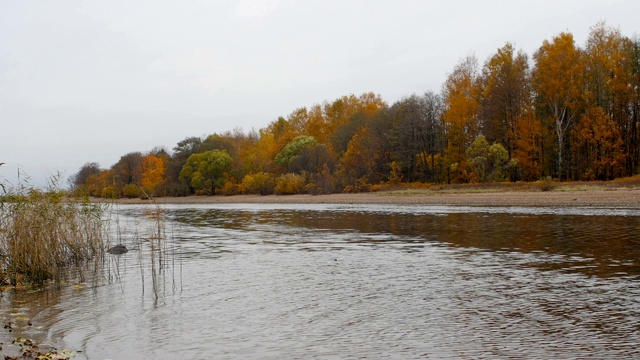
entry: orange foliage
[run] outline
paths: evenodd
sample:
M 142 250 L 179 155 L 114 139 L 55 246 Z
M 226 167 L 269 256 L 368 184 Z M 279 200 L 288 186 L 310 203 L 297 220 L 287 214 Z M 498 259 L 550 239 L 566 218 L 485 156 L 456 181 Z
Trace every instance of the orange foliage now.
M 165 170 L 165 166 L 164 162 L 162 158 L 152 154 L 148 154 L 150 155 L 145 156 L 143 160 L 141 165 L 142 169 L 142 174 L 141 185 L 145 188 L 149 189 L 153 192 L 155 192 L 158 186 L 164 183 Z
M 478 134 L 477 122 L 479 111 L 479 89 L 477 82 L 477 60 L 473 57 L 467 57 L 460 62 L 448 77 L 445 84 L 445 98 L 446 110 L 444 114 L 444 120 L 446 125 L 448 145 L 446 151 L 446 157 L 449 165 L 453 165 L 451 182 L 465 182 L 466 160 L 465 152 Z
M 561 178 L 565 178 L 564 155 L 568 130 L 578 116 L 583 99 L 583 75 L 585 66 L 583 52 L 575 46 L 573 35 L 569 33 L 563 33 L 553 38 L 551 42 L 545 40 L 534 56 L 536 63 L 533 73 L 532 85 L 534 90 L 540 97 L 544 114 L 549 114 L 546 118 L 554 132 L 557 142 L 557 175 Z
M 523 179 L 527 181 L 535 181 L 542 177 L 543 168 L 542 147 L 542 126 L 539 120 L 530 113 L 529 116 L 525 116 L 517 120 L 517 131 L 518 137 L 514 157 L 522 170 Z
M 293 110 L 288 116 L 277 118 L 265 128 L 245 135 L 241 130 L 208 136 L 204 139 L 193 137 L 179 143 L 173 156 L 157 153 L 144 156 L 138 152 L 126 154 L 109 170 L 83 177 L 75 185 L 93 196 L 123 196 L 123 187 L 156 191 L 162 186 L 167 193 L 186 195 L 208 184 L 207 194 L 220 187 L 225 194 L 240 192 L 268 194 L 274 191 L 284 194 L 303 192 L 367 191 L 386 181 L 392 183 L 417 180 L 439 182 L 498 181 L 502 179 L 535 181 L 549 175 L 566 179 L 608 179 L 636 174 L 640 168 L 640 39 L 626 37 L 616 30 L 599 23 L 592 28 L 585 49 L 577 46 L 571 33 L 566 32 L 544 41 L 534 55 L 531 71 L 526 55 L 507 43 L 486 60 L 480 74 L 476 58 L 471 56 L 461 59 L 448 76 L 440 94 L 421 97 L 414 94 L 390 106 L 376 93 L 352 94 Z M 183 171 L 191 156 L 219 150 L 228 151 L 229 160 L 223 174 L 210 179 L 196 178 L 198 186 L 183 180 L 192 176 Z M 295 154 L 300 159 L 280 166 L 274 160 L 291 141 L 302 136 L 315 138 L 314 146 Z M 484 155 L 468 150 L 478 136 L 484 136 L 491 147 L 502 148 L 498 176 Z
M 619 132 L 615 124 L 604 112 L 602 108 L 598 107 L 594 107 L 584 114 L 574 132 L 580 146 L 582 153 L 586 158 L 586 170 L 583 176 L 586 180 L 608 180 L 621 175 L 624 168 L 625 155 L 622 149 L 623 142 Z

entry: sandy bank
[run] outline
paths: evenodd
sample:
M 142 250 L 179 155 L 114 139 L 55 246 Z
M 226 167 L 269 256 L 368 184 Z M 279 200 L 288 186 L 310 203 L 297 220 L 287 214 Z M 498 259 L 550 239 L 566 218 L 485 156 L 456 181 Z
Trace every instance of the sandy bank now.
M 559 191 L 509 191 L 461 192 L 430 191 L 414 192 L 387 192 L 356 194 L 306 195 L 271 195 L 265 196 L 253 195 L 166 197 L 153 199 L 157 203 L 190 204 L 225 203 L 326 203 L 343 204 L 414 204 L 437 205 L 476 206 L 587 206 L 610 207 L 640 207 L 640 189 L 634 188 L 614 188 L 603 190 L 581 190 Z M 131 199 L 121 199 L 116 202 L 124 204 L 129 203 L 136 204 L 153 202 L 149 200 Z

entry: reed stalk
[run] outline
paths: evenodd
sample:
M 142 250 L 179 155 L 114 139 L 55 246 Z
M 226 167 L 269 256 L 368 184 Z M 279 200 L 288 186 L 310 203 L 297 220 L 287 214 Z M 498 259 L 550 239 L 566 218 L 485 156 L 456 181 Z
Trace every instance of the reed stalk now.
M 103 219 L 104 205 L 91 204 L 87 201 L 81 203 L 66 201 L 64 191 L 52 187 L 46 190 L 42 190 L 22 184 L 15 189 L 2 186 L 0 198 L 0 282 L 20 286 L 27 282 L 41 284 L 51 280 L 59 284 L 64 280 L 69 268 L 76 268 L 82 282 L 84 279 L 83 266 L 92 258 L 103 255 L 105 234 L 103 227 Z

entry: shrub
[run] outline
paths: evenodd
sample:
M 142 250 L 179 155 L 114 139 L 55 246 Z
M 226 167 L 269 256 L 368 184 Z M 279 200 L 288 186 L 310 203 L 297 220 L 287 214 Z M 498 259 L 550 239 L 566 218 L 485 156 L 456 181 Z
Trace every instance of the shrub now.
M 139 188 L 140 192 L 140 194 L 139 198 L 143 200 L 147 200 L 151 199 L 154 195 L 154 192 L 152 188 L 143 186 Z
M 101 192 L 101 197 L 104 198 L 109 198 L 114 199 L 119 197 L 115 188 L 111 186 L 106 186 L 108 187 L 104 187 Z
M 375 192 L 387 190 L 391 188 L 390 184 L 373 184 L 375 185 L 371 185 L 370 190 L 371 192 Z
M 186 196 L 190 195 L 190 191 L 188 185 L 187 185 L 183 183 L 172 183 L 166 186 L 166 191 L 168 195 L 173 196 Z
M 122 189 L 122 195 L 127 198 L 139 198 L 143 194 L 141 189 L 136 185 L 132 184 L 126 184 Z
M 304 192 L 309 194 L 313 194 L 316 195 L 321 193 L 320 190 L 315 182 L 308 182 L 310 183 L 306 183 L 304 187 Z
M 277 179 L 275 189 L 275 193 L 279 195 L 290 195 L 303 193 L 305 189 L 305 178 L 299 174 L 290 173 L 281 176 Z
M 260 172 L 253 174 L 249 174 L 244 177 L 242 181 L 242 185 L 245 193 L 250 194 L 257 194 L 264 195 L 273 194 L 276 183 L 272 175 L 264 172 Z
M 551 177 L 548 176 L 545 178 L 537 181 L 536 184 L 537 188 L 541 191 L 549 191 L 553 190 L 556 186 Z
M 366 177 L 362 177 L 358 179 L 357 179 L 354 184 L 345 186 L 344 191 L 344 192 L 349 193 L 355 193 L 370 192 L 372 188 L 372 186 L 368 181 Z
M 227 196 L 237 195 L 239 192 L 238 185 L 234 182 L 230 180 L 224 184 L 224 185 L 220 191 L 222 195 Z

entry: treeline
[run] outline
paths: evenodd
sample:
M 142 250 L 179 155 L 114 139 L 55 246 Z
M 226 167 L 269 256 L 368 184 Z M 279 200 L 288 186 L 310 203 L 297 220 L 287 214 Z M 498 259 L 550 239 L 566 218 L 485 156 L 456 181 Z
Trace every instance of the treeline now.
M 280 117 L 261 130 L 248 133 L 237 130 L 205 137 L 190 137 L 178 142 L 171 154 L 162 149 L 126 154 L 109 169 L 101 169 L 97 163 L 86 163 L 71 180 L 76 189 L 93 196 L 114 197 L 255 193 L 264 194 L 322 193 L 368 191 L 379 184 L 405 182 L 450 183 L 530 181 L 551 177 L 561 180 L 605 180 L 637 174 L 640 166 L 640 39 L 623 36 L 618 30 L 599 23 L 592 28 L 584 48 L 576 45 L 572 33 L 562 33 L 544 42 L 531 58 L 508 42 L 480 66 L 473 56 L 466 57 L 456 64 L 439 93 L 410 96 L 390 105 L 374 93 L 344 96 L 333 101 L 297 109 L 285 118 Z

